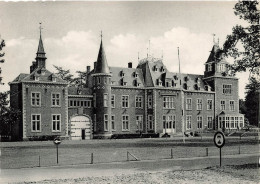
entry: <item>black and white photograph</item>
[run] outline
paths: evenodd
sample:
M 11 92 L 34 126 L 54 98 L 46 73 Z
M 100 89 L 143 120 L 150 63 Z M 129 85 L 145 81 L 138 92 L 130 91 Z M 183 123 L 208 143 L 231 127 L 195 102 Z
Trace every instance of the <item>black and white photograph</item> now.
M 260 149 L 259 145 L 260 119 L 260 6 L 258 0 L 248 1 L 118 1 L 86 1 L 0 1 L 0 184 L 23 184 L 31 183 L 48 184 L 127 184 L 162 184 L 167 183 L 194 184 L 260 184 Z

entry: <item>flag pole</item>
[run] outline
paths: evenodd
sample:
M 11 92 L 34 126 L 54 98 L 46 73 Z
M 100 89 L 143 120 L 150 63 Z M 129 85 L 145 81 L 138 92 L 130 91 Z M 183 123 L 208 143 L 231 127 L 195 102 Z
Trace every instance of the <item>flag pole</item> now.
M 178 49 L 178 53 L 179 69 L 179 74 L 180 86 L 180 90 L 181 106 L 181 117 L 182 131 L 183 143 L 185 143 L 185 137 L 184 133 L 185 129 L 184 122 L 184 93 L 182 88 L 181 75 L 180 59 L 179 52 L 179 47 L 177 47 Z

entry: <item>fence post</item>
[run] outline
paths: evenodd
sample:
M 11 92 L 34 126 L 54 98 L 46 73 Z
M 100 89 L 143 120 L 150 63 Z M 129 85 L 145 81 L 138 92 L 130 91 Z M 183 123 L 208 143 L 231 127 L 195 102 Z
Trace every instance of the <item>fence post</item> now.
M 171 159 L 173 159 L 173 151 L 171 147 Z
M 40 154 L 39 157 L 39 168 L 41 166 L 40 163 Z
M 93 164 L 93 153 L 91 153 L 91 164 Z
M 208 148 L 206 148 L 206 155 L 208 158 Z

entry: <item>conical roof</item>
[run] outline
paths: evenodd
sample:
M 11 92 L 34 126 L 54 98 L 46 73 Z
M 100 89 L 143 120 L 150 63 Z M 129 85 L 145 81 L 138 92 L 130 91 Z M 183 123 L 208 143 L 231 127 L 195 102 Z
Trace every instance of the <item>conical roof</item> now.
M 105 52 L 103 46 L 102 40 L 101 39 L 100 47 L 97 60 L 96 68 L 95 73 L 105 73 L 110 74 L 110 72 L 107 62 Z
M 209 57 L 206 63 L 212 62 L 216 61 L 216 54 L 219 49 L 219 46 L 215 44 L 214 44 L 209 56 Z
M 45 53 L 42 40 L 41 35 L 40 36 L 39 43 L 38 47 L 37 54 L 45 54 Z

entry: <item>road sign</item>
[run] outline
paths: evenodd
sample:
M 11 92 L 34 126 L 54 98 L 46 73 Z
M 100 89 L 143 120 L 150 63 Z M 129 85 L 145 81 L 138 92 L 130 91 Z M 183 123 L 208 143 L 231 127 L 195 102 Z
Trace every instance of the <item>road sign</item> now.
M 59 145 L 61 142 L 62 141 L 58 138 L 55 138 L 54 140 L 54 144 Z
M 216 146 L 216 147 L 221 148 L 224 146 L 225 142 L 225 137 L 223 133 L 219 131 L 220 132 L 216 132 L 214 136 L 214 142 Z

